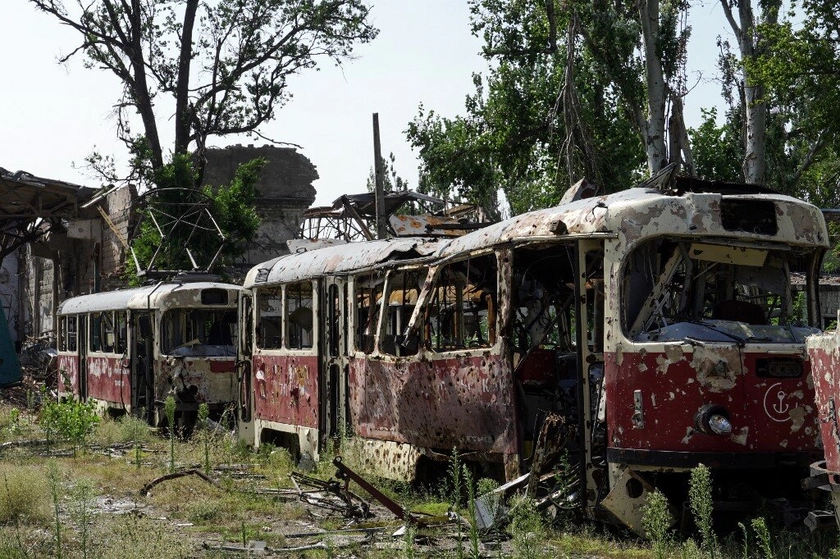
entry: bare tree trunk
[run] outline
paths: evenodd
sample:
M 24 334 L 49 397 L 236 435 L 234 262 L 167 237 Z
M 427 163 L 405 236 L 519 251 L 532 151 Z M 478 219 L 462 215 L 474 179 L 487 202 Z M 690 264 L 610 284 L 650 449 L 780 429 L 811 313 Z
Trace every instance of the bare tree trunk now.
M 659 0 L 641 0 L 639 6 L 642 29 L 646 70 L 648 115 L 643 130 L 643 135 L 650 174 L 657 172 L 668 163 L 665 140 L 665 132 L 666 126 L 665 109 L 667 97 L 667 85 L 664 79 L 661 61 L 657 52 L 657 40 L 659 28 Z
M 196 13 L 199 4 L 199 0 L 188 0 L 185 9 L 182 31 L 178 76 L 176 86 L 176 96 L 175 149 L 176 153 L 186 152 L 189 146 L 192 114 L 189 102 L 190 67 L 193 54 L 192 45 L 192 39 Z
M 142 40 L 143 27 L 141 7 L 141 0 L 131 0 L 131 11 L 129 15 L 131 28 L 130 49 L 127 53 L 130 57 L 133 77 L 132 93 L 136 98 L 136 105 L 142 119 L 147 140 L 152 153 L 151 161 L 154 168 L 159 170 L 163 165 L 163 156 L 151 97 L 146 76 L 146 66 L 143 53 Z M 112 3 L 110 0 L 105 2 L 114 21 L 114 27 L 119 29 L 119 21 Z
M 765 184 L 766 178 L 766 105 L 763 101 L 764 88 L 753 82 L 746 67 L 742 65 L 743 92 L 745 124 L 744 139 L 745 154 L 742 166 L 745 183 Z M 755 21 L 751 0 L 721 0 L 721 4 L 728 21 L 738 41 L 742 61 L 752 58 L 756 55 Z M 732 9 L 737 5 L 739 22 L 735 20 Z M 770 10 L 768 15 L 775 19 L 776 10 Z

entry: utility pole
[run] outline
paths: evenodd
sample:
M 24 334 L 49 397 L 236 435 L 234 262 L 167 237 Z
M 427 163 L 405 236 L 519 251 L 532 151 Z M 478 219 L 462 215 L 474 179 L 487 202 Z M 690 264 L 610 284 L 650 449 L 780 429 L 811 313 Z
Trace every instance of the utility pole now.
M 375 179 L 375 193 L 376 223 L 377 239 L 385 239 L 387 234 L 386 225 L 386 219 L 384 195 L 384 177 L 383 160 L 381 154 L 379 123 L 378 113 L 373 113 L 373 134 L 375 163 L 374 167 Z

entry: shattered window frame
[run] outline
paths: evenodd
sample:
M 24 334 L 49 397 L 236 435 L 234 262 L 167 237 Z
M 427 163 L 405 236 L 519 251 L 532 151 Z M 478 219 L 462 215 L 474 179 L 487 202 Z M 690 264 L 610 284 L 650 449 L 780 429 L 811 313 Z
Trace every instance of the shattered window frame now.
M 317 333 L 316 295 L 317 291 L 314 282 L 307 280 L 300 282 L 284 285 L 283 290 L 284 311 L 283 313 L 284 347 L 290 350 L 309 350 L 315 347 L 315 341 Z
M 283 308 L 283 290 L 281 285 L 271 287 L 261 287 L 257 289 L 254 306 L 256 338 L 255 336 L 255 344 L 258 349 L 265 350 L 277 350 L 283 348 L 283 322 L 282 318 Z
M 389 270 L 386 275 L 385 287 L 387 310 L 383 319 L 384 324 L 379 341 L 379 349 L 384 354 L 396 357 L 404 357 L 414 355 L 418 352 L 418 346 L 415 338 L 414 343 L 406 344 L 405 332 L 419 302 L 423 287 L 428 276 L 429 270 L 428 266 L 403 267 Z
M 468 257 L 443 263 L 437 268 L 428 302 L 425 306 L 424 343 L 427 349 L 436 353 L 444 353 L 493 348 L 499 341 L 498 331 L 499 319 L 498 291 L 500 269 L 497 255 L 493 250 L 469 255 Z M 475 263 L 482 260 L 488 261 L 483 267 Z M 467 320 L 468 314 L 472 314 L 473 321 Z
M 620 270 L 619 300 L 621 329 L 624 336 L 633 343 L 680 341 L 688 338 L 711 342 L 731 342 L 797 343 L 813 331 L 799 313 L 800 302 L 791 285 L 791 273 L 808 270 L 818 251 L 812 247 L 799 248 L 786 245 L 711 238 L 662 236 L 648 239 L 634 247 L 623 260 Z
M 375 270 L 356 275 L 353 279 L 353 298 L 352 305 L 354 317 L 354 350 L 367 354 L 373 354 L 376 350 L 378 334 L 381 323 L 381 311 L 386 279 L 386 273 L 382 270 Z

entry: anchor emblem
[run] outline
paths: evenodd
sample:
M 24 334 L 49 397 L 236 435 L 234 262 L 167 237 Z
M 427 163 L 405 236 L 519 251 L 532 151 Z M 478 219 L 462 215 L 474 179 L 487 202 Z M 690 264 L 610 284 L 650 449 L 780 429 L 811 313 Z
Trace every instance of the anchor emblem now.
M 779 391 L 777 394 L 778 399 L 778 403 L 773 405 L 773 409 L 776 413 L 781 414 L 785 413 L 789 410 L 789 406 L 783 402 L 786 395 L 785 391 Z
M 766 415 L 772 420 L 776 422 L 785 422 L 791 419 L 788 413 L 790 405 L 784 401 L 788 395 L 784 390 L 781 390 L 781 383 L 776 383 L 768 388 L 764 397 L 764 407 Z

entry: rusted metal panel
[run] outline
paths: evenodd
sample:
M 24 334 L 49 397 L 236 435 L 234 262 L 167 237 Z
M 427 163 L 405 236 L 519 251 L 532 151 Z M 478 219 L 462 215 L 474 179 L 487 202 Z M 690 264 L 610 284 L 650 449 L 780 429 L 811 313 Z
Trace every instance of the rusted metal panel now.
M 457 237 L 465 234 L 475 227 L 468 227 L 469 224 L 461 223 L 457 218 L 426 215 L 390 215 L 389 222 L 391 227 L 397 236 L 402 237 L 436 236 Z
M 812 403 L 814 394 L 807 363 L 795 351 L 789 358 L 802 360 L 802 375 L 798 378 L 760 378 L 756 373 L 758 360 L 778 357 L 777 353 L 744 350 L 733 346 L 694 348 L 686 352 L 677 344 L 660 351 L 606 353 L 605 380 L 611 413 L 607 414 L 609 447 L 676 451 L 736 453 L 765 452 L 817 452 L 816 411 Z M 733 431 L 728 435 L 705 434 L 699 429 L 696 420 L 699 409 L 711 405 L 719 406 L 728 412 Z
M 255 418 L 263 420 L 318 429 L 318 420 L 319 389 L 318 382 L 318 357 L 306 355 L 269 355 L 257 353 L 254 357 L 253 378 L 255 409 Z
M 79 393 L 79 359 L 77 354 L 58 353 L 58 391 L 59 397 L 71 397 Z
M 86 357 L 87 394 L 89 398 L 110 402 L 112 407 L 130 407 L 131 397 L 131 390 L 129 370 L 122 366 L 122 357 L 114 355 L 99 355 L 93 354 Z
M 243 285 L 248 288 L 261 284 L 289 283 L 311 278 L 316 278 L 326 275 L 340 275 L 400 258 L 414 258 L 428 256 L 437 251 L 440 241 L 421 239 L 391 239 L 389 240 L 353 243 L 294 254 L 279 258 L 256 266 L 249 271 Z
M 391 361 L 366 358 L 350 359 L 350 402 L 351 410 L 359 436 L 408 443 L 416 447 L 447 450 L 456 447 L 462 452 L 472 451 L 496 454 L 496 460 L 518 452 L 513 381 L 502 357 L 485 352 L 481 355 L 428 359 Z
M 835 331 L 809 337 L 806 341 L 807 349 L 813 373 L 815 399 L 819 420 L 819 426 L 825 459 L 825 467 L 829 472 L 840 473 L 840 420 L 838 416 L 840 405 L 840 335 Z
M 155 376 L 156 400 L 164 401 L 169 394 L 174 394 L 181 404 L 197 404 L 206 403 L 212 407 L 236 401 L 235 359 L 231 357 L 182 357 L 164 356 L 157 360 Z

